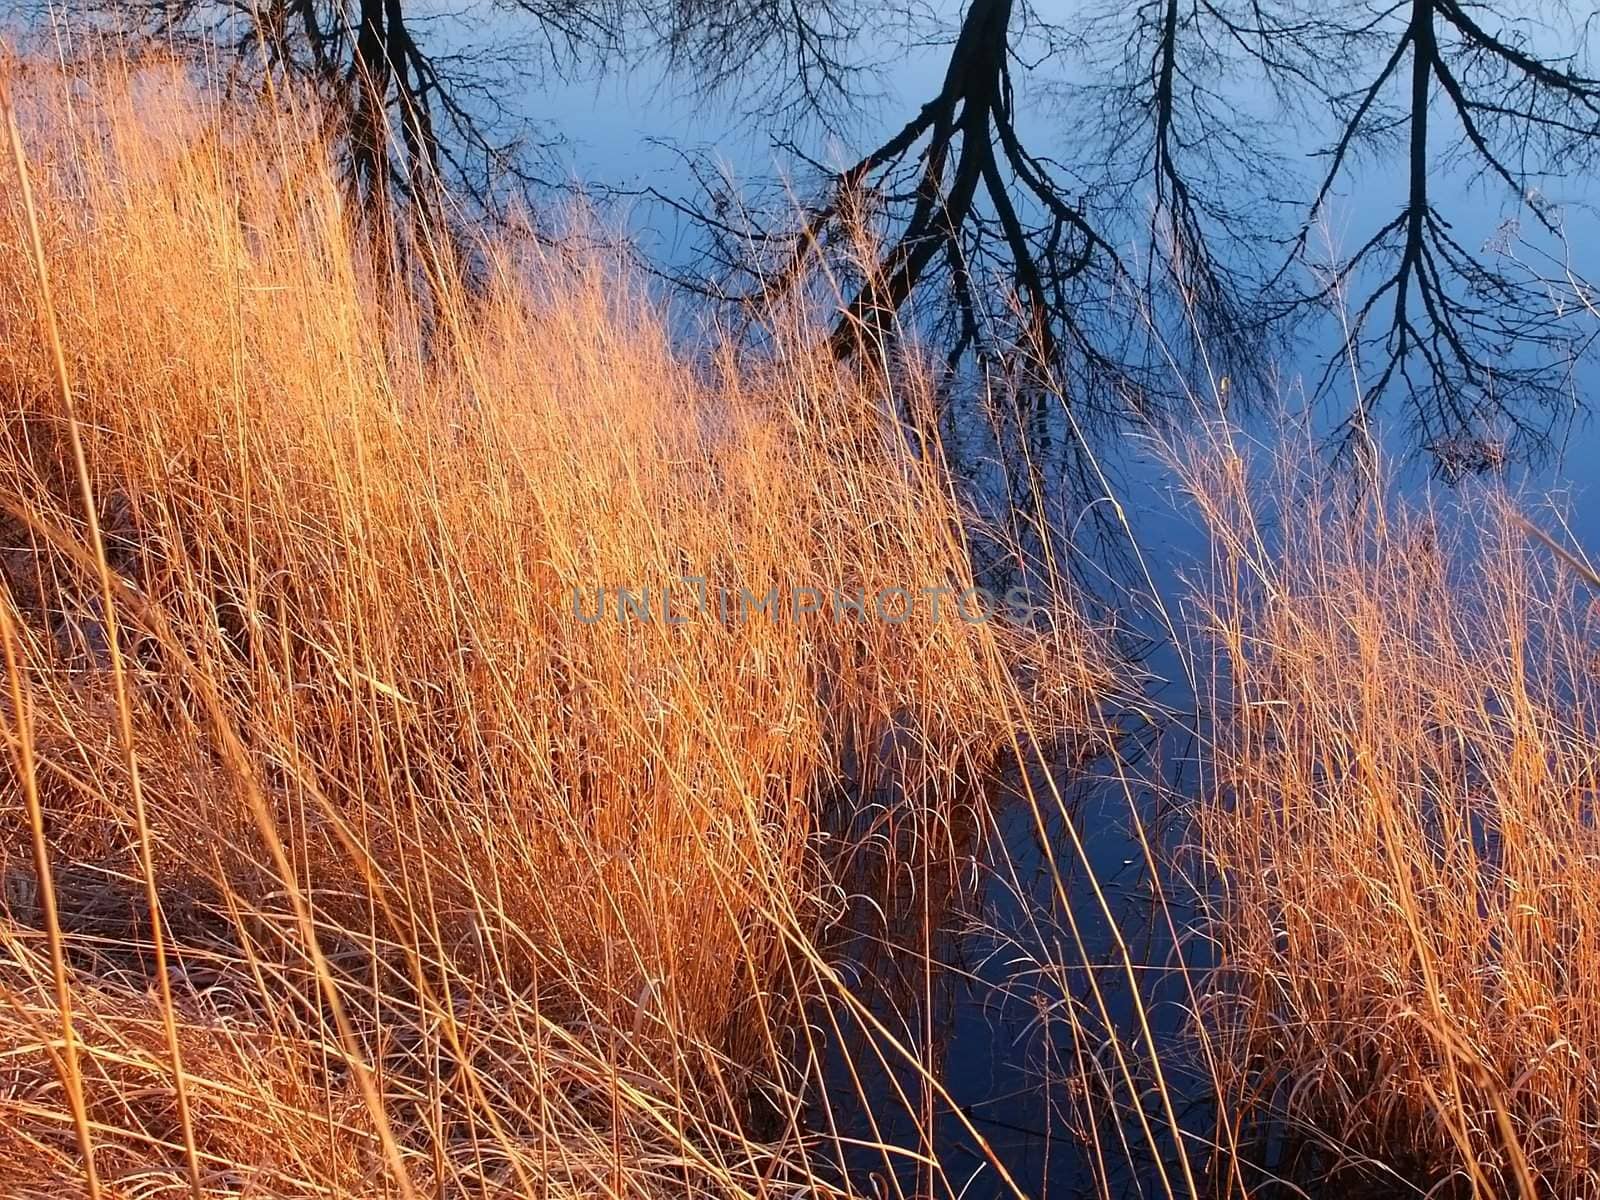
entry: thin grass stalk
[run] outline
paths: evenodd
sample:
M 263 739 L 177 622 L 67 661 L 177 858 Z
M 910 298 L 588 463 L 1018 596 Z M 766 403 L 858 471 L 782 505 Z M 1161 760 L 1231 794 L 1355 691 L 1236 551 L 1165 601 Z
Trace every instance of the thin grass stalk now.
M 114 592 L 92 484 L 58 330 L 45 253 L 29 176 L 27 158 L 9 94 L 0 97 L 27 223 L 30 246 L 38 281 L 40 317 L 49 349 L 69 434 L 81 503 L 100 585 L 100 598 L 117 711 L 119 740 L 134 806 L 139 854 L 175 1096 L 193 1200 L 203 1200 L 203 1191 L 166 956 L 160 901 L 155 877 L 150 832 L 134 744 L 132 711 L 122 658 Z

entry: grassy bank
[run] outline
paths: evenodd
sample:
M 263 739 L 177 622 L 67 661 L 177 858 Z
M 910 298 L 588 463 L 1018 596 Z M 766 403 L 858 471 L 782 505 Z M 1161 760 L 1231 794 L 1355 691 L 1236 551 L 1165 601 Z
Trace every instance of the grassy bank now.
M 601 262 L 509 242 L 473 246 L 471 279 L 438 271 L 419 288 L 383 285 L 308 116 L 204 102 L 173 74 L 154 68 L 70 83 L 47 73 L 12 78 L 34 196 L 27 205 L 8 161 L 0 213 L 0 463 L 5 673 L 0 946 L 0 1190 L 14 1194 L 373 1196 L 791 1194 L 840 1186 L 798 1109 L 818 1110 L 819 1028 L 796 1019 L 810 996 L 852 1018 L 848 996 L 819 950 L 839 906 L 833 881 L 933 870 L 976 781 L 1002 760 L 1081 730 L 1105 674 L 1094 638 L 1057 591 L 1033 591 L 1052 619 L 1033 628 L 936 615 L 917 589 L 971 585 L 965 517 L 937 455 L 914 456 L 892 411 L 928 403 L 913 377 L 897 400 L 780 337 L 758 363 L 715 352 L 689 364 L 627 278 Z M 593 616 L 597 593 L 666 588 L 685 623 Z M 885 803 L 860 844 L 840 845 L 820 814 L 851 795 Z M 719 613 L 717 597 L 776 588 L 786 612 Z M 904 620 L 869 612 L 884 587 L 914 593 Z M 831 589 L 868 596 L 869 617 L 827 612 Z M 825 612 L 794 614 L 793 589 L 823 589 Z
M 1212 542 L 1196 584 L 1199 792 L 1171 796 L 1159 761 L 1105 754 L 1097 800 L 1079 808 L 1057 791 L 1062 746 L 1109 748 L 1140 724 L 1120 665 L 1061 577 L 1034 567 L 1023 613 L 979 611 L 970 539 L 1003 564 L 1025 558 L 1003 530 L 981 528 L 937 446 L 933 376 L 897 361 L 891 382 L 823 356 L 801 317 L 752 344 L 692 338 L 605 254 L 499 233 L 445 252 L 414 232 L 395 277 L 294 96 L 220 104 L 159 63 L 78 75 L 10 65 L 20 133 L 0 175 L 0 946 L 0 1194 L 28 1196 L 608 1197 L 1021 1194 L 971 1114 L 942 1090 L 935 943 L 979 925 L 1007 978 L 1045 1063 L 1047 1140 L 1083 1134 L 1085 1174 L 1052 1187 L 1176 1196 L 1274 1194 L 1274 1173 L 1310 1190 L 1587 1197 L 1600 1179 L 1600 701 L 1589 585 L 1494 492 L 1449 515 L 1328 480 L 1309 442 L 1259 472 L 1222 437 L 1173 456 Z M 1171 870 L 1162 814 L 1186 820 L 1198 916 Z M 1140 886 L 1101 886 L 1091 862 L 1121 836 Z M 978 877 L 997 881 L 1009 924 L 956 902 Z M 1203 943 L 1211 974 L 1179 974 L 1163 948 Z M 992 793 L 1033 805 L 997 839 Z M 1201 1034 L 1179 1070 L 1179 1026 Z

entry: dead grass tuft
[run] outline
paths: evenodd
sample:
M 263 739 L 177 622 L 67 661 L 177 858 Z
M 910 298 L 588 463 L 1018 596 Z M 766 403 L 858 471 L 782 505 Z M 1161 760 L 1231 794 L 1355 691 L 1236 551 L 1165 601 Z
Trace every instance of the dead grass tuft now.
M 1225 445 L 1194 457 L 1190 480 L 1212 532 L 1215 573 L 1201 600 L 1218 667 L 1214 788 L 1198 809 L 1198 851 L 1206 869 L 1208 929 L 1220 958 L 1204 1017 L 1215 1035 L 1225 1109 L 1240 1115 L 1262 1111 L 1330 1140 L 1347 1161 L 1367 1156 L 1445 1194 L 1587 1197 L 1600 1179 L 1600 842 L 1595 799 L 1600 778 L 1600 697 L 1595 596 L 1536 540 L 1512 498 L 1481 490 L 1449 513 L 1401 501 L 1382 483 L 1369 492 L 1317 483 L 1283 463 L 1275 485 Z

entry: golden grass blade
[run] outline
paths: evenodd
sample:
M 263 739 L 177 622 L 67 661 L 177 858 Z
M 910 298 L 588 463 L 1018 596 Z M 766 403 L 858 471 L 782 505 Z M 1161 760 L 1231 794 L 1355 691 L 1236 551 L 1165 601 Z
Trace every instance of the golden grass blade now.
M 92 1133 L 90 1129 L 77 1041 L 73 1020 L 73 1007 L 43 813 L 38 790 L 28 698 L 23 683 L 9 596 L 0 597 L 0 640 L 3 644 L 12 710 L 17 727 L 13 745 L 30 826 L 37 895 L 47 939 L 61 1030 L 60 1082 L 68 1100 L 82 1164 L 89 1200 L 98 1200 L 101 1194 Z
M 84 518 L 100 582 L 101 611 L 114 688 L 120 744 L 134 806 L 139 850 L 167 1042 L 172 1068 L 174 1094 L 187 1162 L 189 1189 L 194 1200 L 202 1200 L 203 1193 L 168 970 L 160 901 L 156 883 L 150 832 L 134 742 L 132 716 L 116 614 L 116 602 L 89 469 L 84 453 L 76 410 L 59 335 L 46 258 L 31 187 L 25 150 L 9 95 L 0 96 L 0 107 L 4 107 L 9 141 L 21 193 L 39 291 L 40 317 L 50 352 L 70 440 Z

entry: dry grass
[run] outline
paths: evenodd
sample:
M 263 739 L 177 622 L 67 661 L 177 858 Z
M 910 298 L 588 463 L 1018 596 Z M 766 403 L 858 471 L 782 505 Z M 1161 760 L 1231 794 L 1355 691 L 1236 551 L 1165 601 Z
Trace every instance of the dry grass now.
M 878 392 L 783 340 L 762 364 L 686 364 L 625 278 L 602 265 L 508 244 L 482 246 L 474 285 L 445 276 L 416 291 L 378 286 L 309 121 L 265 110 L 213 110 L 167 71 L 109 69 L 85 85 L 46 73 L 14 78 L 53 304 L 41 292 L 23 198 L 11 175 L 0 196 L 0 491 L 8 676 L 0 808 L 6 894 L 0 929 L 0 1191 L 24 1194 L 357 1196 L 786 1194 L 841 1185 L 801 1131 L 800 1096 L 816 1101 L 814 1028 L 796 1019 L 806 996 L 851 1004 L 819 949 L 835 910 L 830 883 L 851 859 L 817 815 L 838 794 L 893 797 L 871 838 L 936 860 L 956 805 L 999 760 L 1083 728 L 1104 673 L 1093 636 L 1058 592 L 1047 626 L 935 619 L 924 602 L 902 623 L 827 618 L 580 623 L 572 589 L 659 587 L 693 575 L 730 588 L 966 586 L 965 515 L 936 456 L 915 458 Z M 901 404 L 926 404 L 913 377 Z
M 1487 491 L 1451 513 L 1400 502 L 1385 484 L 1367 493 L 1311 481 L 1305 458 L 1264 473 L 1222 442 L 1193 457 L 1189 478 L 1213 534 L 1214 576 L 1198 598 L 1210 630 L 1219 725 L 1196 835 L 1208 882 L 1206 921 L 1220 960 L 1207 1003 L 1224 1109 L 1248 1129 L 1252 1113 L 1288 1123 L 1324 1142 L 1317 1171 L 1369 1157 L 1377 1194 L 1394 1195 L 1402 1180 L 1438 1195 L 1584 1197 L 1600 1192 L 1600 836 L 1595 805 L 1600 776 L 1600 702 L 1595 595 L 1529 531 L 1512 500 Z
M 440 269 L 419 287 L 382 283 L 305 112 L 210 104 L 164 67 L 11 76 L 34 194 L 0 192 L 0 732 L 0 1192 L 22 1196 L 793 1196 L 845 1191 L 823 1040 L 894 1062 L 923 1092 L 891 1098 L 923 1122 L 916 1191 L 955 1196 L 931 1141 L 942 1100 L 932 1030 L 893 1030 L 833 961 L 848 912 L 927 950 L 944 902 L 988 835 L 985 785 L 1018 759 L 1036 768 L 1062 740 L 1110 741 L 1099 701 L 1118 681 L 1064 582 L 1035 583 L 1047 620 L 972 624 L 918 596 L 903 622 L 786 612 L 740 620 L 738 591 L 967 587 L 973 525 L 937 452 L 919 457 L 895 413 L 929 414 L 929 384 L 909 367 L 885 390 L 809 353 L 803 328 L 778 330 L 761 356 L 715 347 L 688 357 L 626 275 L 597 258 L 505 240 L 472 247 L 471 281 Z M 1309 481 L 1310 451 L 1285 461 L 1268 489 L 1223 439 L 1184 459 L 1215 548 L 1203 610 L 1213 711 L 1195 832 L 1217 973 L 1197 992 L 1225 1159 L 1262 1118 L 1318 1139 L 1317 1172 L 1368 1159 L 1436 1194 L 1584 1197 L 1600 1190 L 1600 704 L 1592 597 L 1500 497 L 1457 519 Z M 1054 907 L 1021 915 L 1055 967 L 1076 1070 L 1113 1103 L 1087 1124 L 1099 1188 L 1113 1190 L 1118 1159 L 1154 1161 L 1153 1195 L 1199 1195 L 1157 1036 L 1139 1001 L 1122 1014 L 1110 988 L 1138 995 L 1144 970 L 1122 937 L 1092 966 L 1093 926 L 1117 923 L 1062 796 L 1042 770 L 1022 771 Z M 686 603 L 704 578 L 712 611 L 661 621 L 659 588 Z M 655 595 L 656 620 L 617 620 L 615 588 Z M 1149 778 L 1117 761 L 1135 830 Z M 1254 1178 L 1238 1166 L 1214 1177 L 1236 1195 Z

